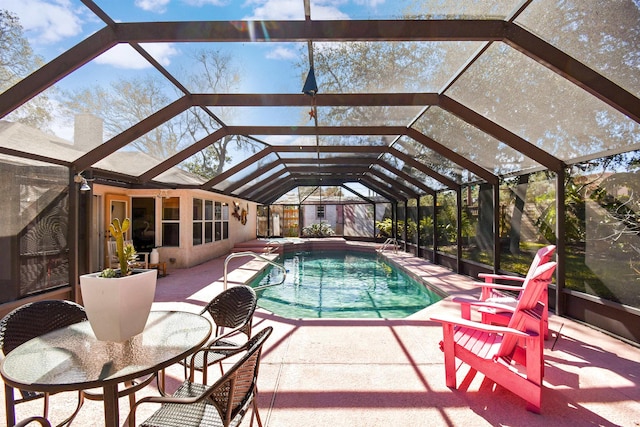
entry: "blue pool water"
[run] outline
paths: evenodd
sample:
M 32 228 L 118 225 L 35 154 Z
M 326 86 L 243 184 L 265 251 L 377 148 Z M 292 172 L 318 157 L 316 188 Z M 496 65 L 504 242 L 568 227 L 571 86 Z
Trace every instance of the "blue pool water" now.
M 420 310 L 441 299 L 437 294 L 386 262 L 376 254 L 343 252 L 290 253 L 277 261 L 283 263 L 288 272 L 286 280 L 282 285 L 271 286 L 257 291 L 259 306 L 281 316 L 289 318 L 403 318 Z M 255 288 L 280 282 L 282 278 L 282 271 L 272 267 L 249 285 Z

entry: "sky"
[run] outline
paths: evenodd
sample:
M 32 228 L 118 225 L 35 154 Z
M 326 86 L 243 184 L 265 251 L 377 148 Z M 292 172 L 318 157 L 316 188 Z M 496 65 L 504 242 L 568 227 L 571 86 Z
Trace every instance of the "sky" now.
M 304 78 L 299 65 L 307 43 L 229 43 L 216 45 L 211 43 L 155 43 L 142 45 L 156 60 L 183 83 L 185 59 L 197 49 L 207 48 L 232 50 L 232 55 L 243 75 L 234 91 L 240 93 L 300 93 Z M 304 20 L 303 0 L 96 0 L 96 4 L 117 22 L 130 22 L 212 20 Z M 1 0 L 0 7 L 16 14 L 35 53 L 50 61 L 106 25 L 78 0 Z M 458 0 L 311 0 L 311 16 L 312 20 L 387 19 L 397 18 L 412 6 L 421 8 L 420 12 L 435 18 L 450 16 L 507 17 L 523 0 L 462 1 Z M 146 72 L 159 73 L 129 46 L 124 44 L 115 47 L 56 83 L 55 87 L 67 91 L 99 86 L 108 87 L 109 83 L 121 78 L 137 77 Z M 308 107 L 297 111 L 263 107 L 260 112 L 239 110 L 243 123 L 249 125 L 299 126 L 300 115 L 307 119 Z M 61 120 L 55 123 L 52 129 L 56 135 L 72 141 L 72 125 Z M 588 32 L 576 39 L 572 30 L 563 40 L 581 46 Z M 623 58 L 632 64 L 621 72 L 635 77 L 634 58 L 627 55 Z M 513 117 L 515 125 L 505 124 L 507 128 L 517 129 L 519 115 L 509 112 L 508 117 Z M 636 40 L 622 27 L 619 40 Z M 278 143 L 297 143 L 292 137 L 278 136 L 264 141 L 275 143 L 277 138 L 289 138 L 288 142 L 283 141 Z M 556 127 L 562 130 L 582 125 L 558 122 Z M 574 3 L 587 8 L 599 0 L 582 0 Z M 543 135 L 542 140 L 553 142 L 554 135 Z M 531 4 L 543 8 L 548 4 L 542 1 Z M 617 40 L 613 31 L 605 40 Z M 632 0 L 635 6 L 640 7 L 640 0 Z M 425 85 L 430 82 L 426 79 L 419 84 Z M 314 49 L 323 48 L 314 42 Z M 620 42 L 620 51 L 627 51 Z M 422 85 L 423 90 L 435 90 Z M 629 84 L 636 91 L 637 84 Z
M 300 68 L 295 66 L 300 60 L 300 52 L 306 52 L 306 43 L 217 44 L 193 43 L 154 43 L 142 45 L 160 64 L 180 79 L 180 70 L 184 68 L 184 58 L 197 49 L 233 49 L 234 64 L 244 72 L 235 91 L 241 93 L 300 93 L 301 87 Z M 96 0 L 96 4 L 116 22 L 181 21 L 203 20 L 304 20 L 303 0 Z M 9 10 L 19 17 L 24 33 L 35 53 L 48 62 L 106 25 L 78 0 L 3 0 L 0 8 Z M 143 73 L 158 74 L 151 65 L 128 45 L 121 43 L 56 83 L 55 88 L 67 91 L 79 90 L 98 85 L 108 87 L 109 83 L 121 78 L 140 77 Z M 407 0 L 311 0 L 312 20 L 384 18 L 398 16 L 399 9 Z M 55 134 L 66 139 L 72 139 L 72 124 L 57 121 L 51 128 Z M 273 110 L 273 116 L 283 120 L 288 115 Z
M 115 0 L 97 0 L 96 4 L 117 22 L 181 21 L 196 20 L 304 20 L 303 0 L 137 0 L 133 1 Z M 19 17 L 27 38 L 36 52 L 49 61 L 105 25 L 78 0 L 4 0 L 1 7 L 13 12 Z M 398 0 L 322 0 L 311 3 L 312 19 L 363 19 L 373 16 L 389 16 L 398 4 Z M 107 64 L 119 69 L 139 69 L 151 66 L 135 55 L 122 55 L 124 45 L 100 57 L 100 63 Z M 181 50 L 173 43 L 157 43 L 147 47 L 163 65 L 168 65 L 177 60 Z M 268 59 L 289 59 L 293 54 L 281 46 L 274 45 L 263 54 Z
M 306 43 L 220 44 L 214 47 L 204 43 L 155 43 L 142 45 L 159 63 L 173 74 L 180 76 L 180 68 L 189 52 L 199 48 L 232 49 L 234 60 L 240 69 L 256 69 L 260 72 L 245 72 L 236 91 L 242 93 L 300 93 L 302 85 L 299 67 L 294 66 L 300 59 L 300 52 L 307 52 Z M 116 22 L 181 21 L 202 20 L 305 20 L 303 0 L 95 0 L 96 4 Z M 9 10 L 18 16 L 26 37 L 35 53 L 48 62 L 106 25 L 78 0 L 2 0 L 0 8 Z M 121 78 L 138 77 L 143 73 L 158 74 L 151 65 L 128 45 L 121 43 L 58 82 L 55 87 L 64 91 L 80 90 L 97 85 L 108 87 L 109 83 Z M 398 17 L 398 8 L 407 0 L 311 0 L 312 20 L 385 18 Z M 51 132 L 68 141 L 73 141 L 73 124 L 70 118 L 58 117 L 51 126 Z M 274 108 L 269 115 L 255 119 L 269 122 L 256 124 L 284 124 L 300 111 L 293 113 Z M 288 143 L 284 139 L 293 137 L 271 136 L 272 142 Z

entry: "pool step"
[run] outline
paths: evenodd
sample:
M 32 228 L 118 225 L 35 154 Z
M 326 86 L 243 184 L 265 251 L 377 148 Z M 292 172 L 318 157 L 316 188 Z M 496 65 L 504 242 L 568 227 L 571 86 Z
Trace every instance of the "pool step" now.
M 232 252 L 236 252 L 251 251 L 259 254 L 264 253 L 268 253 L 283 254 L 284 252 L 303 251 L 344 251 L 375 252 L 377 245 L 364 242 L 352 241 L 347 241 L 342 238 L 311 238 L 307 239 L 300 239 L 286 240 L 288 239 L 275 240 L 259 239 L 238 243 L 233 247 Z
M 273 242 L 262 240 L 251 240 L 251 241 L 236 243 L 231 252 L 242 252 L 249 251 L 260 254 L 266 253 L 279 254 L 283 254 L 283 246 L 277 242 Z

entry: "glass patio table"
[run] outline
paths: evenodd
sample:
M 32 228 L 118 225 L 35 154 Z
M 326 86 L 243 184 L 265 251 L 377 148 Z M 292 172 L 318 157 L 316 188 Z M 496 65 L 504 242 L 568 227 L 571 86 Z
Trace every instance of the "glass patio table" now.
M 157 372 L 175 363 L 196 351 L 209 339 L 212 331 L 211 323 L 205 318 L 197 314 L 177 311 L 152 311 L 143 332 L 124 342 L 109 342 L 97 340 L 88 321 L 77 323 L 30 340 L 13 350 L 2 362 L 0 373 L 5 383 L 5 400 L 8 426 L 15 425 L 15 415 L 13 389 L 54 393 L 103 387 L 105 426 L 114 427 L 119 426 L 118 384 Z

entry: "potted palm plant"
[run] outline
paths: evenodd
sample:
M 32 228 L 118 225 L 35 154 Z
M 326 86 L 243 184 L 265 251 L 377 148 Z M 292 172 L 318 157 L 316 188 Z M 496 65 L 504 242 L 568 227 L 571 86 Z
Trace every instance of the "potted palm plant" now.
M 119 219 L 115 218 L 109 226 L 110 233 L 115 239 L 119 269 L 107 268 L 101 272 L 93 273 L 80 276 L 81 293 L 88 319 L 97 338 L 103 341 L 125 341 L 135 335 L 139 334 L 144 328 L 154 299 L 157 276 L 157 269 L 135 269 L 136 252 L 132 244 L 125 244 L 124 237 L 130 225 L 130 218 L 125 218 L 121 224 Z

